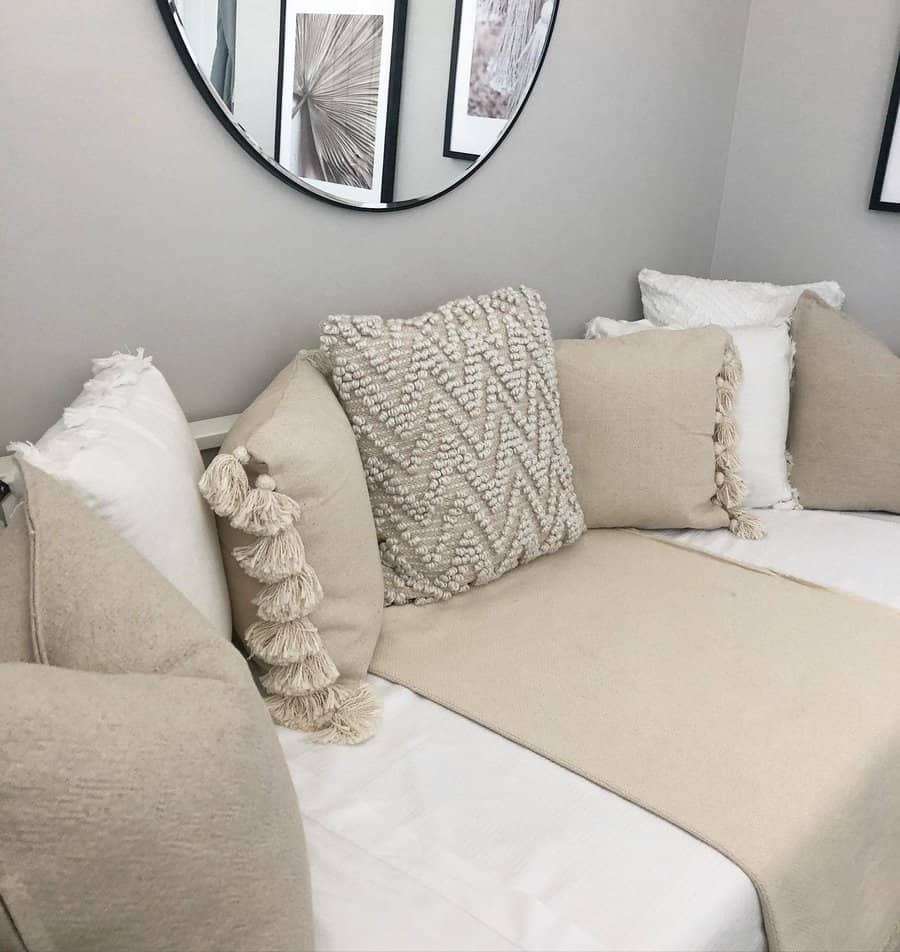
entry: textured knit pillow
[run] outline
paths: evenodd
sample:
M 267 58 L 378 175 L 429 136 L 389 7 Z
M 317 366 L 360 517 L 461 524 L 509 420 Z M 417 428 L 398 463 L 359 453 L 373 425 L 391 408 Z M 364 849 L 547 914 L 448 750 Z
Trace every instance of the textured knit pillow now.
M 270 711 L 276 723 L 308 732 L 319 742 L 356 743 L 372 735 L 378 706 L 373 692 L 363 683 L 381 627 L 383 588 L 374 524 L 355 438 L 344 413 L 326 378 L 309 362 L 314 356 L 303 352 L 292 361 L 237 420 L 202 481 L 200 488 L 220 518 L 219 529 L 236 628 L 264 673 L 261 682 L 267 693 Z
M 0 948 L 6 949 L 4 919 L 8 915 L 24 949 L 154 952 L 161 950 L 304 950 L 313 940 L 307 858 L 297 798 L 273 727 L 243 658 L 179 591 L 63 484 L 23 464 L 28 534 L 17 536 L 30 571 L 25 584 L 37 663 L 0 665 Z
M 743 378 L 735 393 L 734 414 L 738 437 L 737 448 L 740 465 L 739 473 L 746 486 L 745 507 L 750 508 L 796 508 L 795 493 L 789 481 L 786 449 L 793 361 L 789 326 L 783 324 L 775 326 L 753 326 L 728 328 L 743 368 Z M 659 328 L 648 321 L 617 321 L 606 318 L 596 318 L 588 324 L 585 337 L 589 339 L 615 337 Z M 675 327 L 666 327 L 671 332 L 681 331 Z
M 706 279 L 683 275 L 670 275 L 644 268 L 638 275 L 645 318 L 660 326 L 695 327 L 713 324 L 725 327 L 772 325 L 787 322 L 801 293 L 808 288 L 815 291 L 834 307 L 840 308 L 844 304 L 845 294 L 836 282 L 830 281 L 789 286 L 782 286 L 766 283 Z
M 685 528 L 712 529 L 726 526 L 742 538 L 757 538 L 764 533 L 760 521 L 741 509 L 745 489 L 737 473 L 736 432 L 733 415 L 734 390 L 741 378 L 741 367 L 728 334 L 721 328 L 710 327 L 673 333 L 658 330 L 606 339 L 557 341 L 557 360 L 564 434 L 574 470 L 575 484 L 588 527 Z
M 354 429 L 362 457 L 380 545 L 387 605 L 440 600 L 493 580 L 513 568 L 576 540 L 584 530 L 583 516 L 573 486 L 570 460 L 562 440 L 554 351 L 544 304 L 538 292 L 524 288 L 455 301 L 412 321 L 377 317 L 333 317 L 323 324 L 322 347 L 331 362 L 335 387 Z
M 812 293 L 804 293 L 797 306 L 792 323 L 796 349 L 796 364 L 788 445 L 794 460 L 793 478 L 802 506 L 819 509 L 900 511 L 900 358 L 859 324 L 849 319 Z

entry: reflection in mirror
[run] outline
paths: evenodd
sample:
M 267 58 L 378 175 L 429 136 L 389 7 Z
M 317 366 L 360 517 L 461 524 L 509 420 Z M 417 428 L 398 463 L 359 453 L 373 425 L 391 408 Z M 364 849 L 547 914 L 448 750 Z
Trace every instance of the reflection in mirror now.
M 158 0 L 169 29 L 203 93 L 245 146 L 280 176 L 316 195 L 354 207 L 381 209 L 406 206 L 430 199 L 452 187 L 493 150 L 523 106 L 540 67 L 553 26 L 558 0 Z

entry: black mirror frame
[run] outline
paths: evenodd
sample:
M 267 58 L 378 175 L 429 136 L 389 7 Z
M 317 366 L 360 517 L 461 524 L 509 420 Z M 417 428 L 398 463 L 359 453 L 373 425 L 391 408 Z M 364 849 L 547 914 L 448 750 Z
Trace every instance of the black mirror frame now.
M 544 47 L 533 79 L 519 108 L 489 151 L 480 158 L 456 180 L 442 190 L 421 198 L 370 206 L 354 205 L 316 191 L 282 167 L 253 141 L 240 125 L 197 65 L 179 23 L 174 0 L 156 0 L 160 14 L 181 60 L 194 84 L 209 107 L 234 140 L 255 160 L 277 178 L 294 189 L 317 200 L 346 210 L 382 213 L 420 207 L 443 197 L 467 181 L 501 146 L 527 105 L 544 65 L 556 23 L 560 0 L 555 1 Z

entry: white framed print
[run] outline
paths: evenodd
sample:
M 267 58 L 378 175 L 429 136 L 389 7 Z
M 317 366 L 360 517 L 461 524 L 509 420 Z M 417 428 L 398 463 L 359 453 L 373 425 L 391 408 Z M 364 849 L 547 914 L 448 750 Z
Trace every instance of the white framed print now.
M 393 198 L 400 93 L 407 0 L 282 0 L 276 113 L 275 156 L 279 164 L 315 190 L 337 198 L 365 204 L 391 203 Z
M 444 155 L 448 157 L 475 160 L 489 151 L 503 134 L 527 98 L 543 60 L 555 19 L 557 0 L 456 0 L 445 127 Z
M 897 116 L 900 111 L 900 57 L 898 63 L 888 109 L 884 132 L 876 169 L 875 179 L 869 208 L 875 210 L 900 212 L 900 123 Z

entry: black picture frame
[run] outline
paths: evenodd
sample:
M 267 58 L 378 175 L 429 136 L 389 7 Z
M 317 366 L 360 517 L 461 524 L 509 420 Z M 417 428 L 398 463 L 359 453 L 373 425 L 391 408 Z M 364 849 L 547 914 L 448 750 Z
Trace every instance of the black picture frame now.
M 408 0 L 394 0 L 394 10 L 386 108 L 386 118 L 380 201 L 386 205 L 394 202 L 394 193 L 401 93 L 404 56 Z M 282 127 L 284 55 L 287 25 L 286 20 L 287 0 L 281 0 L 280 9 L 279 50 L 276 95 L 276 118 L 274 144 L 274 155 L 276 159 L 280 155 Z M 347 203 L 334 200 L 346 207 Z
M 554 0 L 552 13 L 543 49 L 529 87 L 516 113 L 507 120 L 504 129 L 490 149 L 482 154 L 462 152 L 452 148 L 453 125 L 456 96 L 457 76 L 459 64 L 462 20 L 463 10 L 466 0 L 455 0 L 447 99 L 445 117 L 443 153 L 444 157 L 470 161 L 474 163 L 480 159 L 483 160 L 498 149 L 518 117 L 524 110 L 543 67 L 550 45 L 557 18 L 561 0 Z
M 900 212 L 900 202 L 890 202 L 882 200 L 885 178 L 889 159 L 893 148 L 900 148 L 900 130 L 898 130 L 898 113 L 900 113 L 900 56 L 898 56 L 898 62 L 886 117 L 884 131 L 878 158 L 872 192 L 869 206 L 870 210 Z
M 454 114 L 462 14 L 464 0 L 456 0 L 455 4 L 454 19 L 451 43 L 451 54 L 445 122 L 443 155 L 448 158 L 475 161 L 480 157 L 475 154 L 465 153 L 452 150 L 452 140 L 453 118 Z

